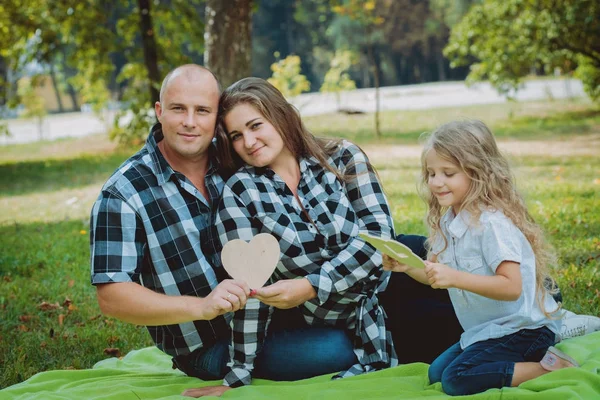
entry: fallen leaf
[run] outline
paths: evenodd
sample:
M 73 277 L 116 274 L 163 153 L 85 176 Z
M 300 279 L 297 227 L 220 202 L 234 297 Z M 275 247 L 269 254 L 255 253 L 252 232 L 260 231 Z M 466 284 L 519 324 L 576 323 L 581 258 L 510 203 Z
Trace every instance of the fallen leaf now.
M 119 357 L 121 356 L 120 349 L 118 348 L 105 348 L 104 350 L 104 354 L 114 357 Z
M 29 329 L 24 325 L 20 325 L 18 329 L 19 329 L 19 331 L 23 332 L 27 332 Z
M 53 304 L 48 303 L 48 302 L 45 301 L 38 305 L 39 310 L 46 311 L 54 310 L 60 308 L 60 306 L 57 302 Z
M 19 317 L 19 321 L 25 323 L 30 321 L 32 317 L 31 315 L 22 315 L 20 316 Z
M 74 304 L 69 304 L 68 307 L 68 311 L 74 311 L 78 309 L 77 306 L 73 305 Z
M 44 341 L 43 340 L 40 344 L 40 348 L 45 348 L 47 345 L 48 344 Z
M 64 307 L 69 307 L 72 303 L 71 299 L 67 297 L 65 297 L 65 299 L 62 305 Z
M 63 324 L 65 316 L 64 314 L 59 314 L 58 316 L 58 320 L 59 326 L 63 326 Z
M 74 286 L 75 280 L 72 279 L 68 281 L 68 287 L 70 288 Z
M 10 276 L 3 276 L 3 280 L 8 283 L 10 283 L 12 280 Z

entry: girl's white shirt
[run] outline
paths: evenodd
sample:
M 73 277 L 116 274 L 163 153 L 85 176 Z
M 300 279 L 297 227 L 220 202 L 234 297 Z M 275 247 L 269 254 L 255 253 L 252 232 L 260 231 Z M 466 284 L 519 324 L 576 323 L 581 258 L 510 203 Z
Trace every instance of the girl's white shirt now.
M 455 269 L 479 275 L 494 276 L 497 268 L 504 260 L 520 263 L 522 279 L 522 295 L 515 301 L 504 301 L 491 299 L 471 292 L 454 288 L 448 289 L 452 303 L 459 321 L 464 330 L 460 342 L 462 350 L 476 342 L 508 335 L 523 329 L 535 329 L 546 326 L 556 334 L 560 333 L 560 320 L 546 317 L 536 300 L 535 256 L 529 243 L 521 231 L 500 211 L 483 210 L 478 221 L 471 221 L 471 214 L 463 209 L 456 217 L 451 207 L 441 220 L 441 229 L 448 242 L 447 247 L 438 257 L 438 262 Z M 544 306 L 547 311 L 552 312 L 558 308 L 557 304 L 550 294 L 546 294 Z M 433 254 L 439 253 L 444 247 L 443 238 L 439 237 L 432 245 Z

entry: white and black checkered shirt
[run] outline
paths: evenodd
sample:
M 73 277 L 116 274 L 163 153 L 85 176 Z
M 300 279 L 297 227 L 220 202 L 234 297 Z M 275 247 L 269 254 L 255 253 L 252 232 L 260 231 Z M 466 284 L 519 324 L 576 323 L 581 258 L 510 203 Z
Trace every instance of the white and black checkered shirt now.
M 342 174 L 354 177 L 344 184 L 333 173 L 322 167 L 315 158 L 300 159 L 301 178 L 297 190 L 301 205 L 280 177 L 268 168 L 243 167 L 226 183 L 216 219 L 216 224 L 221 244 L 237 238 L 249 241 L 258 233 L 270 233 L 278 239 L 281 249 L 281 259 L 273 276 L 274 280 L 306 277 L 317 291 L 317 297 L 300 306 L 308 324 L 348 328 L 355 345 L 355 350 L 359 363 L 335 377 L 344 377 L 396 365 L 397 361 L 390 334 L 385 327 L 385 315 L 377 300 L 377 292 L 384 290 L 390 274 L 383 271 L 381 254 L 357 236 L 360 230 L 386 238 L 393 238 L 393 225 L 388 204 L 380 183 L 366 156 L 357 146 L 345 141 L 327 161 Z M 254 360 L 261 347 L 266 334 L 271 308 L 255 299 L 250 299 L 245 308 L 235 313 L 233 324 L 233 340 L 231 370 L 226 376 L 224 384 L 234 387 L 250 383 Z M 310 219 L 302 210 L 303 206 Z
M 163 137 L 160 125 L 155 125 L 152 129 L 146 144 L 141 150 L 123 163 L 107 181 L 92 209 L 90 226 L 91 254 L 91 284 L 118 282 L 136 282 L 156 292 L 174 296 L 180 295 L 207 296 L 223 277 L 222 268 L 212 268 L 219 263 L 211 223 L 224 183 L 214 167 L 210 167 L 206 177 L 206 186 L 210 196 L 210 204 L 185 176 L 173 170 L 157 148 L 157 144 Z M 210 346 L 218 340 L 230 337 L 231 314 L 225 317 L 218 317 L 210 321 L 196 321 L 166 326 L 148 326 L 149 331 L 158 348 L 172 356 L 186 354 L 200 346 Z

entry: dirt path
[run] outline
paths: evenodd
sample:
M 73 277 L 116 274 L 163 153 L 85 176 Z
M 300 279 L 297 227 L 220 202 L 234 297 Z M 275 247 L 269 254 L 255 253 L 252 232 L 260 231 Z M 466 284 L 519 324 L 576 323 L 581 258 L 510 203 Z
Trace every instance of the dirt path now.
M 516 156 L 537 155 L 553 156 L 557 157 L 579 155 L 600 155 L 600 134 L 584 135 L 576 136 L 563 140 L 532 140 L 528 141 L 502 140 L 498 142 L 500 147 L 503 152 Z M 421 145 L 364 145 L 363 148 L 371 159 L 384 159 L 392 157 L 416 158 L 420 157 L 421 149 Z

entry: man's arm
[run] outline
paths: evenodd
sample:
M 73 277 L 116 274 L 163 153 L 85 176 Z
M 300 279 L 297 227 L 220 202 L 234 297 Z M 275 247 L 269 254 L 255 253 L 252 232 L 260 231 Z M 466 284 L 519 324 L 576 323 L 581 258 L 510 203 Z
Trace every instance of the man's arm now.
M 237 310 L 245 306 L 250 290 L 246 283 L 233 280 L 225 280 L 218 285 L 207 297 L 203 298 L 191 296 L 170 296 L 158 293 L 133 282 L 105 283 L 97 285 L 97 298 L 102 313 L 126 322 L 140 325 L 153 326 L 177 324 L 197 320 L 210 320 L 225 313 Z

